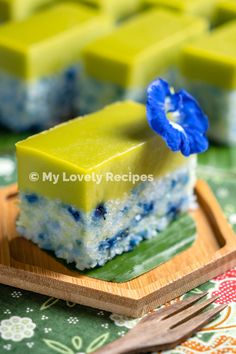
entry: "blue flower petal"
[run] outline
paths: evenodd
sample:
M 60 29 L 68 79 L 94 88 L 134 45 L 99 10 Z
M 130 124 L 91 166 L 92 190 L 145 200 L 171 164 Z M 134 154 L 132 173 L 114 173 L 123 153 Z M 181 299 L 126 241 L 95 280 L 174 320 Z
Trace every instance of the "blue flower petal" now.
M 208 127 L 208 121 L 207 117 L 203 112 L 197 101 L 187 92 L 185 90 L 181 90 L 177 93 L 173 93 L 168 83 L 162 79 L 158 79 L 149 85 L 147 92 L 147 117 L 150 127 L 164 139 L 169 148 L 173 151 L 181 151 L 184 156 L 188 156 L 192 154 L 199 153 L 207 150 L 208 146 L 208 141 L 206 135 Z

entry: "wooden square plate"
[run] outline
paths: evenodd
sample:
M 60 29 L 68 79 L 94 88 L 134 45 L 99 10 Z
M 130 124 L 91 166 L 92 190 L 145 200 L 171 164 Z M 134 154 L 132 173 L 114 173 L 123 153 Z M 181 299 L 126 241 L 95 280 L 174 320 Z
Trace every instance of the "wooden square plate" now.
M 193 246 L 151 271 L 131 281 L 123 283 L 113 283 L 95 279 L 82 275 L 78 272 L 69 270 L 54 258 L 17 234 L 15 227 L 15 221 L 18 213 L 17 202 L 17 189 L 15 185 L 0 190 L 0 282 L 4 284 L 89 306 L 130 316 L 137 317 L 209 280 L 236 265 L 236 237 L 227 222 L 220 207 L 207 184 L 203 181 L 198 181 L 195 190 L 198 200 L 199 208 L 191 214 L 196 221 L 198 234 L 197 239 Z

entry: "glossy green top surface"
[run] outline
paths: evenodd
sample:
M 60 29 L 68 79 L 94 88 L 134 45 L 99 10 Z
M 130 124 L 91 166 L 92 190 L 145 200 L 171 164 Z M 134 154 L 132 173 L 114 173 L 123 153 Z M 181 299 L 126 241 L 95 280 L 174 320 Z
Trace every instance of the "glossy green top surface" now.
M 97 112 L 81 118 L 73 119 L 66 123 L 57 126 L 42 133 L 32 136 L 17 144 L 22 148 L 32 149 L 37 150 L 54 158 L 62 160 L 79 168 L 84 171 L 89 170 L 123 154 L 129 153 L 133 149 L 143 145 L 150 139 L 158 137 L 149 126 L 146 119 L 145 106 L 131 101 L 113 104 Z M 170 152 L 168 148 L 162 144 L 162 141 L 159 137 L 159 144 L 166 152 Z
M 64 4 L 60 4 L 47 10 L 37 14 L 26 20 L 19 22 L 11 22 L 0 27 L 0 67 L 5 70 L 15 75 L 25 78 L 33 78 L 42 75 L 46 75 L 61 69 L 66 65 L 77 62 L 80 58 L 81 50 L 88 42 L 111 29 L 112 26 L 111 21 L 107 16 L 101 14 L 96 10 L 90 8 L 84 5 L 69 2 Z
M 95 41 L 86 47 L 83 53 L 86 71 L 91 76 L 99 80 L 112 82 L 123 87 L 142 86 L 146 86 L 152 79 L 161 74 L 171 65 L 175 64 L 178 56 L 180 47 L 187 41 L 203 32 L 207 26 L 204 20 L 165 10 L 151 9 L 138 16 L 130 20 L 108 35 Z
M 147 124 L 145 117 L 145 109 L 143 105 L 138 104 L 131 102 L 115 104 L 95 113 L 82 118 L 73 119 L 66 123 L 57 126 L 45 132 L 33 136 L 19 143 L 18 146 L 37 150 L 44 154 L 48 154 L 54 158 L 62 160 L 84 170 L 88 170 L 103 163 L 116 156 L 126 152 L 140 144 L 142 144 L 148 139 L 154 136 L 154 134 Z
M 0 0 L 0 20 L 6 21 L 9 20 L 21 20 L 26 18 L 32 15 L 35 11 L 43 9 L 44 6 L 52 4 L 57 0 Z
M 108 173 L 123 175 L 129 173 L 141 175 L 146 174 L 152 174 L 156 176 L 161 176 L 183 164 L 186 159 L 181 154 L 170 151 L 162 139 L 149 128 L 146 117 L 145 106 L 129 101 L 111 105 L 100 111 L 83 118 L 78 118 L 39 134 L 33 136 L 17 144 L 18 170 L 19 186 L 20 190 L 33 191 L 46 196 L 60 199 L 72 205 L 76 205 L 85 210 L 91 210 L 98 202 L 121 197 L 126 192 L 135 187 L 131 181 L 123 181 L 108 183 L 104 176 Z M 64 173 L 85 175 L 90 174 L 103 175 L 103 180 L 99 184 L 82 181 L 78 183 L 63 183 L 62 178 L 56 185 L 40 180 L 35 183 L 29 180 L 29 176 L 32 172 L 36 172 L 42 177 L 44 172 L 62 175 Z
M 182 58 L 182 63 L 181 65 L 183 74 L 190 78 L 202 81 L 227 89 L 232 89 L 236 88 L 236 21 L 232 21 L 225 25 L 220 27 L 207 35 L 203 36 L 184 48 Z

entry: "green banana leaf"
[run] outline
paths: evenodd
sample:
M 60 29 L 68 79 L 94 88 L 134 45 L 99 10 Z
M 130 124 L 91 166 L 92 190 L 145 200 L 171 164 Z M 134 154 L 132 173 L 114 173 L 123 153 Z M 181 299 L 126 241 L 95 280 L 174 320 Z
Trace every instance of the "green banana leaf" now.
M 26 137 L 30 135 L 30 133 L 12 133 L 8 131 L 1 128 L 0 129 L 0 151 L 2 154 L 5 153 L 14 153 L 15 149 L 15 143 L 26 138 Z
M 59 262 L 72 271 L 97 279 L 106 281 L 120 283 L 129 281 L 139 276 L 140 276 L 166 262 L 178 254 L 188 249 L 195 242 L 197 235 L 196 223 L 190 215 L 186 213 L 180 216 L 174 221 L 162 232 L 152 239 L 144 241 L 132 251 L 118 255 L 103 266 L 88 270 L 82 271 L 78 271 L 74 263 L 68 264 L 63 260 L 55 257 L 54 253 L 50 251 L 46 251 Z
M 102 280 L 114 282 L 124 282 L 129 281 L 155 268 L 161 264 L 167 261 L 179 253 L 189 248 L 194 242 L 196 238 L 196 226 L 194 221 L 188 214 L 184 214 L 175 221 L 164 231 L 152 239 L 144 241 L 132 251 L 118 256 L 106 263 L 104 266 L 83 272 L 85 275 Z
M 228 175 L 231 171 L 231 173 L 236 173 L 236 146 L 232 147 L 226 146 L 222 146 L 211 143 L 210 148 L 205 153 L 201 154 L 200 155 L 199 153 L 198 160 L 200 167 L 207 168 L 215 169 L 220 170 L 227 171 Z

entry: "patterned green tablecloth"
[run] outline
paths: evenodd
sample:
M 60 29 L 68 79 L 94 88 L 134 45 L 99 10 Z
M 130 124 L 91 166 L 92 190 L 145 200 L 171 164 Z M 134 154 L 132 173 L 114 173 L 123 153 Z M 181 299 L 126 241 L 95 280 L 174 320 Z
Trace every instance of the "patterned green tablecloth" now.
M 123 335 L 138 322 L 138 319 L 130 319 L 124 316 L 108 313 L 52 298 L 5 286 L 0 285 L 0 354 L 9 353 L 25 354 L 29 353 L 42 354 L 74 354 L 89 353 Z M 221 354 L 236 353 L 236 268 L 193 290 L 192 293 L 197 293 L 208 290 L 210 295 L 222 295 L 217 302 L 229 304 L 228 308 L 213 322 L 192 338 L 174 350 L 167 353 L 178 354 L 208 353 Z M 234 149 L 219 148 L 213 147 L 208 153 L 201 157 L 201 165 L 198 173 L 209 182 L 217 197 L 229 221 L 236 231 L 236 153 Z M 13 156 L 5 150 L 0 157 L 0 187 L 9 184 L 16 180 L 15 162 Z

